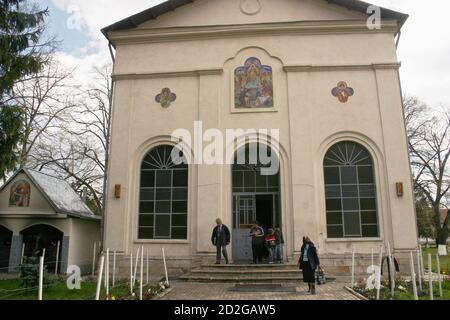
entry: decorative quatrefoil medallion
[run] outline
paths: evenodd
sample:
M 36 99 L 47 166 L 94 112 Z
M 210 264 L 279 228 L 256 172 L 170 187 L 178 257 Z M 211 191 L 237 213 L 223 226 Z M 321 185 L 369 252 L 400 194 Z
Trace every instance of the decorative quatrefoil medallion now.
M 346 82 L 342 81 L 337 84 L 337 86 L 332 91 L 333 96 L 338 98 L 341 103 L 346 103 L 350 97 L 354 95 L 354 89 L 348 86 Z
M 163 91 L 155 97 L 156 102 L 160 103 L 163 108 L 169 108 L 171 104 L 171 103 L 175 101 L 177 97 L 175 93 L 172 93 L 170 89 L 169 88 L 165 88 L 161 90 Z
M 241 7 L 241 12 L 247 15 L 255 15 L 260 12 L 261 8 L 261 5 L 259 0 L 242 0 L 241 2 L 240 9 Z

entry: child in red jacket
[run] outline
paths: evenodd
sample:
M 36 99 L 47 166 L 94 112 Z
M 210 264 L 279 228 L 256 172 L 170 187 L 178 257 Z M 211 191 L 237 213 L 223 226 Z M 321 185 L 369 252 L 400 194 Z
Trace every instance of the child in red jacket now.
M 273 264 L 274 262 L 276 251 L 276 237 L 275 232 L 273 229 L 269 229 L 268 231 L 268 235 L 266 237 L 266 243 L 269 253 L 269 264 Z

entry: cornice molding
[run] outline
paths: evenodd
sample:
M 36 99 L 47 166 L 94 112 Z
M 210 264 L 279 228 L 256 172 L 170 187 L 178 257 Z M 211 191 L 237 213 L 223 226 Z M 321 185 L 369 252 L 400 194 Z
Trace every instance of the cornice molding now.
M 204 39 L 214 39 L 228 37 L 240 37 L 284 35 L 300 34 L 309 35 L 369 33 L 390 33 L 395 34 L 398 30 L 398 26 L 397 21 L 393 20 L 383 21 L 381 29 L 377 29 L 371 30 L 367 28 L 366 20 L 344 20 L 340 21 L 310 21 L 288 22 L 272 23 L 250 24 L 234 25 L 212 26 L 179 27 L 167 28 L 137 28 L 125 31 L 114 31 L 108 33 L 109 38 L 113 44 L 118 45 L 129 44 L 152 43 L 178 41 L 184 41 Z
M 388 70 L 390 69 L 397 70 L 401 67 L 401 63 L 374 63 L 372 64 L 359 64 L 337 65 L 287 65 L 282 68 L 286 72 L 312 72 L 335 71 L 361 71 L 384 70 Z M 156 79 L 164 78 L 193 77 L 216 75 L 220 75 L 224 72 L 222 68 L 211 68 L 209 69 L 190 70 L 178 71 L 170 71 L 147 73 L 113 74 L 113 81 L 122 80 Z
M 119 80 L 127 80 L 150 79 L 168 78 L 185 77 L 193 77 L 215 75 L 220 75 L 223 73 L 223 69 L 201 69 L 199 70 L 173 71 L 160 72 L 150 73 L 143 73 L 121 74 L 113 74 L 112 78 L 114 81 Z
M 287 72 L 309 72 L 332 71 L 368 71 L 380 69 L 393 69 L 397 70 L 401 67 L 401 63 L 384 63 L 362 64 L 335 65 L 287 65 L 282 68 Z

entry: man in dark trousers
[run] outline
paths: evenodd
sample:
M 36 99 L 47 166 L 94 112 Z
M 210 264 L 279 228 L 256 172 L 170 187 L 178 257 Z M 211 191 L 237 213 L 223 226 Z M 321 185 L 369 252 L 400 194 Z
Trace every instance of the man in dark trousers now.
M 225 226 L 220 218 L 216 219 L 217 226 L 214 228 L 211 239 L 213 245 L 216 246 L 217 250 L 216 260 L 216 264 L 220 264 L 222 259 L 222 253 L 227 265 L 229 261 L 226 247 L 230 244 L 230 232 L 227 226 Z

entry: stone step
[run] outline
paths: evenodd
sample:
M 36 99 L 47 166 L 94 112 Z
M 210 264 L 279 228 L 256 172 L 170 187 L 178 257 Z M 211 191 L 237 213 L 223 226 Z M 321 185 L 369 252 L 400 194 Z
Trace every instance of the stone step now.
M 300 272 L 295 264 L 275 264 L 271 265 L 267 264 L 252 265 L 254 264 L 242 265 L 237 264 L 223 265 L 206 264 L 199 267 L 201 268 L 193 269 L 197 272 L 201 272 L 201 270 L 231 272 L 239 272 L 243 273 L 254 272 L 258 272 L 263 271 L 267 273 L 274 272 Z M 351 275 L 351 266 L 322 266 L 326 274 L 330 273 L 334 275 Z M 362 275 L 366 275 L 367 267 L 355 266 L 355 274 Z
M 255 276 L 220 276 L 216 275 L 212 276 L 206 275 L 196 275 L 190 274 L 179 277 L 179 280 L 190 282 L 220 282 L 243 283 L 272 283 L 289 282 L 293 281 L 294 282 L 302 281 L 302 275 L 292 276 Z
M 204 264 L 190 271 L 190 273 L 180 276 L 178 280 L 190 282 L 210 282 L 243 283 L 272 283 L 295 282 L 299 282 L 303 281 L 302 273 L 298 268 L 296 263 L 286 263 L 284 264 L 223 264 L 219 265 L 213 264 Z M 324 267 L 325 273 L 328 281 L 347 282 L 351 282 L 351 266 L 328 266 Z M 364 267 L 355 267 L 355 278 L 367 277 Z
M 278 264 L 269 264 L 265 263 L 267 264 L 227 264 L 229 265 L 223 264 L 203 264 L 202 263 L 201 268 L 219 268 L 240 269 L 252 269 L 271 268 L 281 268 L 279 269 L 288 268 L 297 268 L 297 265 L 292 263 Z
M 237 275 L 244 274 L 242 275 L 249 274 L 281 274 L 292 273 L 296 274 L 300 273 L 300 270 L 296 269 L 257 269 L 253 270 L 225 269 L 208 269 L 204 268 L 206 269 L 195 269 L 191 270 L 191 273 L 202 274 L 202 273 L 207 274 L 233 274 Z

